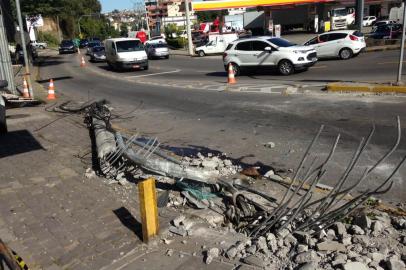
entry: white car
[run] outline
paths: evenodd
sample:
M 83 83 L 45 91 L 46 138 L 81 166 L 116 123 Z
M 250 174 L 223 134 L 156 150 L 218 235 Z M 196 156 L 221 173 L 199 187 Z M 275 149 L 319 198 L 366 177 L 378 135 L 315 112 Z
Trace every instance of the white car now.
M 377 19 L 375 16 L 367 16 L 363 18 L 363 25 L 364 27 L 368 26 L 372 26 L 373 24 Z
M 297 70 L 306 69 L 316 63 L 317 59 L 316 51 L 312 47 L 306 46 L 300 46 L 292 43 L 284 39 L 267 36 L 239 39 L 229 44 L 223 54 L 223 61 L 226 71 L 231 62 L 236 77 L 240 74 L 242 69 L 253 67 L 276 67 L 280 74 L 285 75 L 289 75 L 293 73 Z
M 150 44 L 165 44 L 167 43 L 165 38 L 161 36 L 156 36 L 154 37 L 153 37 L 145 42 L 145 45 Z
M 342 30 L 338 31 L 333 31 L 324 33 L 319 35 L 303 44 L 307 46 L 311 46 L 316 50 L 318 58 L 327 58 L 338 57 L 341 59 L 346 60 L 351 58 L 359 54 L 366 46 L 364 36 L 361 32 L 354 30 Z
M 108 66 L 114 70 L 133 69 L 137 69 L 142 68 L 147 71 L 149 67 L 148 62 L 148 58 L 143 45 L 140 39 L 134 38 L 114 38 L 112 39 L 107 39 L 105 42 L 105 47 L 106 59 Z
M 31 41 L 31 45 L 36 48 L 43 49 L 47 48 L 47 46 L 48 46 L 46 42 Z

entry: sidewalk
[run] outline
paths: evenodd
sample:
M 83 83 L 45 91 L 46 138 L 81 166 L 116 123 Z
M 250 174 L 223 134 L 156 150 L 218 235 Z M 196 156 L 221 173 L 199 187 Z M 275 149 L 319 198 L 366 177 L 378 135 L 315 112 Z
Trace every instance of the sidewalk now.
M 122 257 L 141 243 L 136 233 L 139 233 L 137 194 L 135 185 L 128 187 L 107 184 L 99 177 L 88 179 L 84 176 L 85 170 L 91 166 L 91 147 L 89 134 L 81 116 L 58 115 L 44 111 L 45 107 L 33 107 L 27 108 L 11 109 L 7 111 L 9 133 L 1 137 L 0 160 L 0 238 L 22 257 L 31 269 L 82 269 L 99 269 Z

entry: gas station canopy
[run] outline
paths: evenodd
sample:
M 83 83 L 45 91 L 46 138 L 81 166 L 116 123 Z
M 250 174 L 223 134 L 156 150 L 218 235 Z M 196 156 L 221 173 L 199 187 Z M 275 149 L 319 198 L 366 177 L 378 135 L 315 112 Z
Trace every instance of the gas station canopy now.
M 261 6 L 273 6 L 284 5 L 301 4 L 314 3 L 331 2 L 331 0 L 211 0 L 207 1 L 197 0 L 192 0 L 193 11 L 217 10 L 227 9 L 234 8 L 249 8 Z

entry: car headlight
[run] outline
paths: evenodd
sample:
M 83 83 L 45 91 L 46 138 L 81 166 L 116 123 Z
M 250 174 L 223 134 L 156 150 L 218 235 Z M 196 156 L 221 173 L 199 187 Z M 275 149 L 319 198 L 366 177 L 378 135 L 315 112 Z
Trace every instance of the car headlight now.
M 293 52 L 297 54 L 304 54 L 308 52 L 305 50 L 294 50 Z

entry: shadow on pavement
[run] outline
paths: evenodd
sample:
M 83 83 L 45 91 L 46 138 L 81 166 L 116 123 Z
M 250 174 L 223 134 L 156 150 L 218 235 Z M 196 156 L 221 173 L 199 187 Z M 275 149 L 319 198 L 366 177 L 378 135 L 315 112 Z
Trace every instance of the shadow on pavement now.
M 128 228 L 131 231 L 142 241 L 142 227 L 141 223 L 137 221 L 129 211 L 124 207 L 120 207 L 120 208 L 113 210 L 114 214 L 118 217 L 122 224 Z
M 73 77 L 71 76 L 60 76 L 62 77 L 57 77 L 53 78 L 52 77 L 53 81 L 58 81 L 62 80 L 73 79 Z M 49 78 L 47 79 L 37 80 L 38 83 L 45 83 L 49 82 L 49 80 L 52 78 Z
M 25 130 L 20 130 L 16 131 L 12 131 L 0 136 L 0 158 L 38 150 L 45 150 L 41 145 L 32 135 L 29 131 Z

